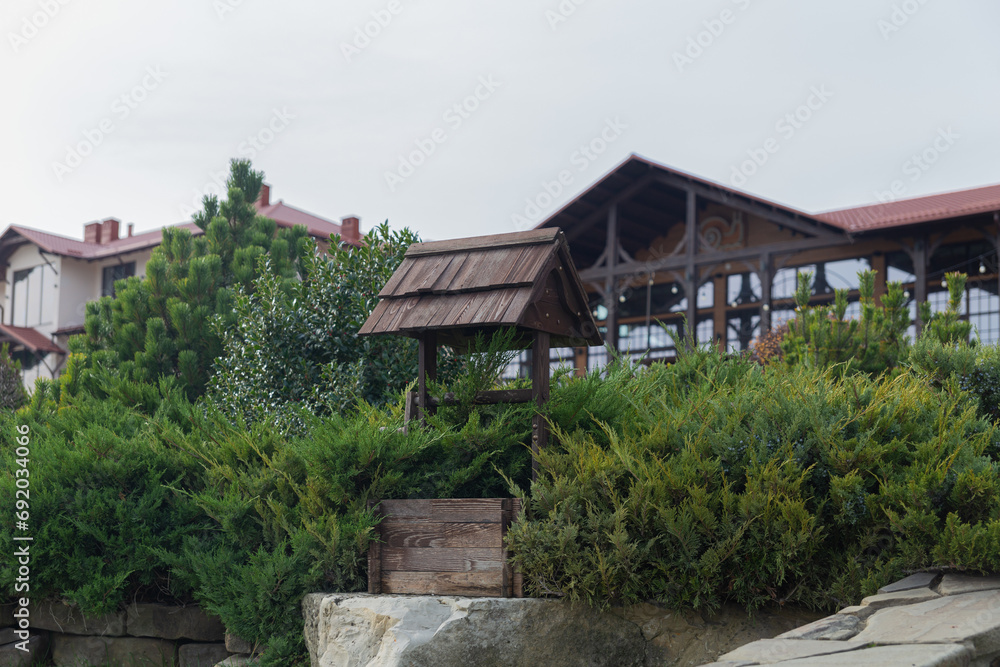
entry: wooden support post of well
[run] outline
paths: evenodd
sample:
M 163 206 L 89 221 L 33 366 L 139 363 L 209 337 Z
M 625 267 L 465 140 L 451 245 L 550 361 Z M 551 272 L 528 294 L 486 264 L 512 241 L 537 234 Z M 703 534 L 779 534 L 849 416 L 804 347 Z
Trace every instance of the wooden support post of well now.
M 434 414 L 435 409 L 430 403 L 429 396 L 428 383 L 437 380 L 437 336 L 435 331 L 426 331 L 419 336 L 418 363 L 418 405 L 420 409 L 420 418 L 423 419 L 428 415 Z
M 548 401 L 549 397 L 550 378 L 549 371 L 550 343 L 550 333 L 543 331 L 535 331 L 532 352 L 532 384 L 533 396 L 536 408 L 540 410 Z M 541 413 L 534 415 L 532 430 L 532 480 L 537 479 L 538 471 L 538 452 L 547 445 L 548 437 L 548 425 Z
M 368 555 L 368 594 L 382 594 L 382 583 L 381 579 L 382 567 L 382 545 L 378 536 L 380 531 L 376 525 L 376 539 L 370 543 Z M 377 501 L 368 501 L 368 507 L 373 510 L 377 517 L 380 517 L 380 513 L 377 508 Z

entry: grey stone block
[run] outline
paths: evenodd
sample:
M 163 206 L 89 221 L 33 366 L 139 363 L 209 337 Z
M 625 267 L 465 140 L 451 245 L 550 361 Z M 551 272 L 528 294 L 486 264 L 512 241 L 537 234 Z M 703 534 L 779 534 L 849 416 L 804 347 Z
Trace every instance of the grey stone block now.
M 58 667 L 79 667 L 89 665 L 106 665 L 108 658 L 108 643 L 111 638 L 101 637 L 91 637 L 57 634 L 52 636 L 52 656 L 54 665 Z
M 217 664 L 216 667 L 254 667 L 259 663 L 257 657 L 247 654 L 235 654 L 237 655 L 232 655 Z
M 852 667 L 884 667 L 895 666 L 918 667 L 965 667 L 969 665 L 970 654 L 962 645 L 900 645 L 869 648 L 852 652 L 848 654 L 829 655 L 790 661 L 780 663 L 780 667 L 843 667 L 848 664 Z
M 193 643 L 181 645 L 178 649 L 178 667 L 212 667 L 229 657 L 229 652 L 223 643 Z
M 835 614 L 788 632 L 778 635 L 776 639 L 800 639 L 845 640 L 852 638 L 864 627 L 864 622 L 856 616 L 845 614 Z
M 521 667 L 533 664 L 548 667 L 645 667 L 664 664 L 660 651 L 652 655 L 640 627 L 621 617 L 600 612 L 585 605 L 545 599 L 462 598 L 449 596 L 407 596 L 350 594 L 306 595 L 303 604 L 306 638 L 313 665 L 366 665 L 370 667 L 435 667 L 485 664 L 486 656 L 491 667 Z M 836 642 L 815 642 L 830 646 Z
M 174 640 L 179 639 L 188 639 L 201 642 L 223 642 L 225 631 L 224 626 L 217 617 L 210 616 L 196 606 L 188 606 L 182 607 L 152 604 L 135 604 L 127 607 L 126 631 L 128 635 L 136 637 L 150 637 Z
M 856 650 L 864 646 L 865 642 L 857 641 L 841 641 L 798 639 L 767 639 L 753 642 L 728 653 L 720 657 L 719 661 L 732 661 L 737 662 L 744 661 L 760 664 L 768 664 L 782 662 L 831 654 L 838 654 Z M 845 656 L 839 656 L 843 661 Z M 847 664 L 845 661 L 837 664 Z
M 1000 589 L 1000 577 L 976 577 L 954 574 L 944 575 L 938 588 L 938 592 L 942 595 L 958 595 L 968 593 Z
M 176 667 L 176 646 L 173 642 L 160 639 L 123 637 L 108 639 L 108 661 L 110 665 L 126 667 Z
M 27 667 L 41 660 L 47 649 L 47 635 L 39 634 L 33 634 L 27 641 L 27 652 L 18 647 L 19 642 L 15 639 L 15 643 L 7 643 L 0 646 L 0 667 Z
M 941 574 L 934 572 L 920 572 L 908 576 L 901 580 L 883 587 L 876 592 L 880 594 L 892 593 L 915 589 L 931 587 Z
M 250 654 L 254 652 L 253 647 L 250 643 L 234 634 L 227 632 L 225 634 L 225 646 L 230 653 L 243 654 Z
M 14 623 L 13 615 L 14 609 L 14 604 L 6 604 L 4 605 L 0 605 L 0 628 L 13 627 Z
M 918 604 L 882 610 L 870 618 L 865 629 L 856 636 L 855 640 L 885 645 L 892 644 L 961 644 L 974 648 L 974 658 L 993 657 L 1000 654 L 1000 591 L 986 591 L 952 596 L 945 596 Z
M 904 605 L 915 604 L 940 597 L 937 593 L 926 588 L 910 590 L 876 595 L 867 597 L 862 600 L 861 606 L 877 610 Z
M 115 613 L 98 616 L 86 616 L 78 608 L 56 602 L 43 602 L 29 606 L 31 627 L 63 634 L 110 637 L 115 636 L 123 636 L 125 632 L 125 613 Z

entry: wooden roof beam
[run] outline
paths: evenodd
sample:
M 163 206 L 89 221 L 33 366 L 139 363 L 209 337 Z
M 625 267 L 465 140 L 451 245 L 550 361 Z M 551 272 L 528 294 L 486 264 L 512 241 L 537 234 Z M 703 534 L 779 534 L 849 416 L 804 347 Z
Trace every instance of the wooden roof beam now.
M 836 238 L 847 236 L 845 232 L 836 232 L 821 226 L 820 223 L 808 221 L 757 202 L 746 200 L 739 194 L 726 192 L 719 189 L 707 186 L 671 174 L 661 173 L 656 175 L 656 180 L 682 190 L 692 190 L 700 197 L 713 202 L 741 210 L 749 214 L 761 217 L 775 224 L 781 225 L 802 233 L 817 237 Z
M 567 241 L 571 241 L 585 233 L 596 224 L 607 219 L 607 209 L 631 197 L 654 182 L 655 176 L 650 172 L 614 197 L 605 202 L 596 210 L 574 224 L 571 230 L 562 224 Z M 555 221 L 556 215 L 549 221 Z
M 854 244 L 853 240 L 845 236 L 838 238 L 823 238 L 817 237 L 734 250 L 715 251 L 698 253 L 695 257 L 695 265 L 700 266 L 755 259 L 766 253 L 774 256 L 779 254 L 792 253 L 819 248 L 834 247 Z M 629 275 L 635 275 L 655 271 L 677 270 L 687 268 L 688 257 L 677 255 L 645 261 L 620 264 L 615 268 L 614 275 L 618 277 Z M 603 267 L 596 270 L 587 269 L 579 273 L 581 280 L 591 282 L 607 278 L 608 269 Z

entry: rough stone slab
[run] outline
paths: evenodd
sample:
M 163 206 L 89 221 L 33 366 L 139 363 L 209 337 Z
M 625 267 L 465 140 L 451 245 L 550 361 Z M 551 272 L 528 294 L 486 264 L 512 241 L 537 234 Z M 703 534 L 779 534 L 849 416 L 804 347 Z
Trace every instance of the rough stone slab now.
M 176 663 L 176 647 L 173 642 L 160 639 L 124 637 L 125 638 L 108 638 L 108 661 L 111 665 L 127 667 L 173 667 Z
M 861 607 L 868 607 L 875 610 L 904 605 L 908 605 L 920 603 L 940 597 L 939 594 L 929 589 L 923 588 L 871 596 L 864 598 L 861 603 Z
M 700 666 L 703 667 L 751 667 L 759 663 L 747 662 L 742 661 L 740 662 L 727 661 L 723 662 L 715 662 Z
M 797 659 L 856 650 L 866 645 L 863 641 L 841 641 L 798 639 L 765 639 L 748 644 L 720 657 L 719 661 L 746 661 L 759 664 L 769 664 Z
M 238 654 L 236 655 L 232 655 L 217 664 L 215 667 L 251 667 L 258 664 L 258 659 L 254 656 L 247 654 Z M 353 665 L 355 663 L 349 663 Z
M 21 651 L 14 642 L 0 646 L 0 667 L 29 667 L 33 663 L 40 660 L 45 653 L 47 648 L 47 636 L 35 634 L 29 637 L 28 642 L 28 651 Z
M 14 608 L 14 604 L 6 604 L 4 605 L 0 605 L 0 628 L 13 627 L 14 625 L 14 620 L 13 616 Z
M 57 602 L 43 602 L 29 606 L 30 620 L 30 627 L 65 634 L 112 637 L 125 635 L 125 613 L 113 613 L 94 617 L 85 615 L 77 608 Z
M 835 614 L 788 632 L 778 635 L 776 639 L 846 640 L 852 638 L 864 628 L 864 622 L 856 616 L 845 614 Z
M 849 606 L 837 612 L 839 615 L 848 615 L 856 617 L 862 621 L 866 619 L 876 612 L 876 608 L 864 606 L 856 605 L 854 606 Z
M 986 591 L 954 596 L 944 596 L 919 604 L 882 610 L 868 620 L 866 629 L 857 635 L 856 640 L 881 644 L 963 644 L 974 647 L 975 657 L 992 656 L 1000 652 L 1000 592 Z
M 230 656 L 224 643 L 192 643 L 180 646 L 178 650 L 178 667 L 212 667 Z
M 306 595 L 303 604 L 307 643 L 314 667 L 338 667 L 344 665 L 364 665 L 368 667 L 441 667 L 448 665 L 507 667 L 542 665 L 549 667 L 644 667 L 664 663 L 650 652 L 639 626 L 613 614 L 601 613 L 582 604 L 573 605 L 559 600 L 412 596 L 374 596 L 358 594 Z
M 256 646 L 240 637 L 226 631 L 225 636 L 225 646 L 230 653 L 245 654 L 258 654 L 262 652 L 266 649 L 266 645 L 258 645 Z
M 10 643 L 15 642 L 18 638 L 13 628 L 5 628 L 0 630 L 0 645 L 2 645 Z
M 939 573 L 933 572 L 919 572 L 910 575 L 901 580 L 878 589 L 877 593 L 880 594 L 892 593 L 915 589 L 931 587 L 935 580 L 939 577 Z
M 79 667 L 83 665 L 106 665 L 108 658 L 108 643 L 111 638 L 101 637 L 89 637 L 57 634 L 52 636 L 52 656 L 54 665 L 58 667 Z
M 974 577 L 956 574 L 945 574 L 938 588 L 938 592 L 942 595 L 957 595 L 983 591 L 1000 589 L 1000 577 Z
M 196 606 L 172 606 L 153 604 L 135 604 L 127 607 L 126 631 L 129 636 L 138 637 L 150 637 L 174 640 L 187 639 L 203 642 L 224 642 L 225 629 L 218 617 L 210 616 Z
M 846 665 L 853 667 L 879 667 L 896 666 L 919 667 L 965 667 L 970 664 L 970 652 L 962 645 L 904 645 L 875 647 L 852 652 L 848 655 L 828 655 L 811 658 L 792 660 L 780 663 L 781 667 L 842 667 Z

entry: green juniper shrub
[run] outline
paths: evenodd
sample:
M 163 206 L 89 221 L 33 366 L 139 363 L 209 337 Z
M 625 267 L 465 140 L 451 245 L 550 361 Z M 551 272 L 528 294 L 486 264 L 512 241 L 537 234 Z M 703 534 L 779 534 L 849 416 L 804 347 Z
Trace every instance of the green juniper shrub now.
M 504 495 L 508 482 L 526 487 L 530 476 L 530 452 L 524 444 L 530 431 L 532 406 L 472 406 L 470 400 L 476 391 L 492 386 L 495 371 L 504 365 L 502 353 L 494 345 L 466 359 L 466 371 L 450 385 L 437 385 L 434 391 L 453 392 L 460 405 L 441 409 L 423 426 L 413 421 L 405 430 L 403 393 L 392 403 L 378 407 L 361 400 L 350 410 L 314 415 L 303 406 L 288 406 L 291 416 L 246 423 L 206 404 L 205 414 L 196 416 L 189 432 L 166 427 L 159 436 L 168 444 L 200 461 L 205 470 L 205 489 L 186 493 L 218 525 L 220 540 L 191 536 L 180 553 L 161 553 L 172 566 L 172 573 L 193 590 L 200 605 L 221 617 L 229 629 L 250 641 L 268 645 L 263 663 L 273 665 L 305 664 L 300 605 L 303 595 L 317 591 L 358 591 L 367 589 L 366 553 L 376 524 L 368 502 L 394 498 L 484 497 Z
M 27 394 L 24 388 L 20 361 L 12 359 L 9 352 L 9 344 L 5 343 L 0 348 L 0 411 L 13 411 L 23 406 L 27 401 Z
M 57 411 L 33 408 L 0 416 L 0 431 L 7 442 L 16 442 L 16 426 L 27 427 L 30 453 L 27 463 L 32 544 L 31 600 L 58 599 L 76 604 L 88 615 L 120 610 L 126 602 L 147 601 L 187 602 L 191 593 L 179 583 L 156 550 L 179 550 L 183 536 L 207 534 L 212 525 L 199 506 L 166 488 L 198 488 L 199 469 L 189 457 L 156 444 L 155 425 L 119 400 L 83 397 Z M 0 449 L 0 502 L 13 509 L 15 503 L 16 481 L 20 476 L 13 446 Z M 0 563 L 0 590 L 14 591 L 15 563 L 10 559 Z M 14 546 L 11 522 L 0 523 L 0 548 L 11 554 Z M 35 390 L 33 402 L 56 386 L 50 382 Z M 169 400 L 183 402 L 181 392 L 175 388 Z
M 823 609 L 851 604 L 910 569 L 942 564 L 979 571 L 993 569 L 998 558 L 987 549 L 992 535 L 1000 533 L 1000 497 L 992 493 L 998 477 L 992 454 L 1000 437 L 995 426 L 978 416 L 966 393 L 944 394 L 907 371 L 875 377 L 801 365 L 782 370 L 764 369 L 743 358 L 700 349 L 681 356 L 676 365 L 638 369 L 621 362 L 609 370 L 607 380 L 565 377 L 553 392 L 554 445 L 540 454 L 541 476 L 531 487 L 526 515 L 510 530 L 508 544 L 532 594 L 562 596 L 600 606 L 652 600 L 670 607 L 714 608 L 729 600 L 753 609 L 770 602 L 796 602 Z M 603 414 L 591 424 L 558 422 L 563 396 L 574 395 L 572 414 Z

